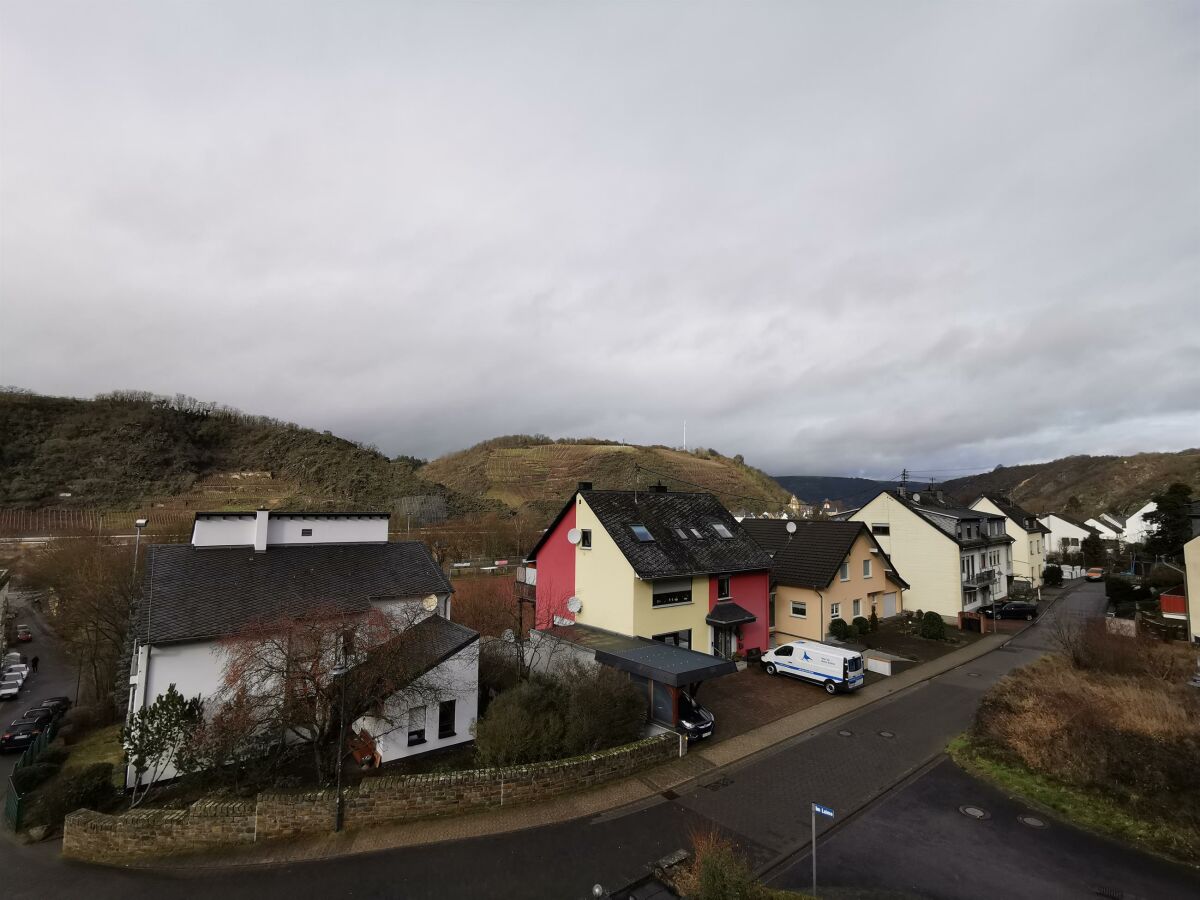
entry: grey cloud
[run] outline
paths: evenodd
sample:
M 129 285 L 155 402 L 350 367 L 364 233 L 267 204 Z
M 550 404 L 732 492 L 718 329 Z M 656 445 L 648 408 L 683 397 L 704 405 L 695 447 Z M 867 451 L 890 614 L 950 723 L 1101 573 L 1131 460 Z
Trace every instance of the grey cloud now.
M 10 4 L 0 42 L 0 382 L 81 395 L 122 387 L 184 392 L 375 442 L 386 451 L 438 455 L 500 432 L 529 431 L 679 444 L 686 418 L 690 442 L 742 454 L 770 471 L 889 474 L 908 468 L 981 468 L 1071 453 L 1183 448 L 1200 436 L 1200 184 L 1193 161 L 1200 156 L 1200 14 L 1192 4 L 1063 3 L 987 8 L 948 2 L 853 8 L 814 3 L 652 5 L 161 3 Z

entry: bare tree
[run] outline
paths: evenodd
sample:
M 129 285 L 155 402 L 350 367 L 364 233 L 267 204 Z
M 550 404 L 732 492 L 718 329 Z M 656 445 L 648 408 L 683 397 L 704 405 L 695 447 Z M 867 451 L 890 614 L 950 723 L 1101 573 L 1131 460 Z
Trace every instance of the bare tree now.
M 447 687 L 422 676 L 440 657 L 432 629 L 421 624 L 428 615 L 416 603 L 399 605 L 386 612 L 376 609 L 352 615 L 331 606 L 300 617 L 282 617 L 261 624 L 225 641 L 221 647 L 227 663 L 215 713 L 237 723 L 247 740 L 266 748 L 276 770 L 296 759 L 298 754 L 308 754 L 318 784 L 329 783 L 341 762 L 346 728 L 362 715 L 370 715 L 379 735 L 407 725 L 407 709 L 442 700 Z M 243 751 L 225 746 L 225 755 L 236 755 Z

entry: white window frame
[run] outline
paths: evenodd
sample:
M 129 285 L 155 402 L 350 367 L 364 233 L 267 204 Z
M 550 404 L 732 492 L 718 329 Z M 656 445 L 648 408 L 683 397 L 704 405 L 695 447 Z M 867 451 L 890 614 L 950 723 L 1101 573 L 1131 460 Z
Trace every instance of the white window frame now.
M 861 616 L 861 598 L 855 598 L 852 602 L 852 617 L 857 618 Z
M 807 601 L 794 599 L 790 601 L 790 615 L 796 618 L 803 619 L 807 619 Z M 798 613 L 796 610 L 798 605 L 803 611 Z
M 832 602 L 830 608 L 830 620 L 840 618 L 840 613 L 841 601 L 836 602 Z
M 872 566 L 872 561 L 869 557 L 862 560 L 863 576 L 864 579 L 869 579 L 873 577 Z
M 580 548 L 586 550 L 592 549 L 592 529 L 581 529 L 580 544 Z
M 845 560 L 839 568 L 839 580 L 845 582 L 850 580 L 849 571 L 849 561 Z

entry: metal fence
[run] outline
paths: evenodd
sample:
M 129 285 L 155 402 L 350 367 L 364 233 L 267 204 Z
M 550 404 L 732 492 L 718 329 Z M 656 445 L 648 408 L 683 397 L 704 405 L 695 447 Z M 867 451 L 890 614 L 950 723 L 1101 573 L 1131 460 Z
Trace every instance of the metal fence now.
M 54 738 L 58 730 L 58 722 L 52 722 L 23 752 L 13 769 L 13 775 L 22 769 L 34 763 Z M 11 775 L 8 780 L 4 806 L 4 821 L 12 831 L 19 831 L 21 824 L 24 798 L 18 791 Z

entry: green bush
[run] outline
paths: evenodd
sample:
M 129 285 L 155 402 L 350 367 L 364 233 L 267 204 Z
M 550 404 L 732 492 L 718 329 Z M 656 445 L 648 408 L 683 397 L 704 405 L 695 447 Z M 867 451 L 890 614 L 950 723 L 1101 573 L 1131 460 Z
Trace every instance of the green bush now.
M 829 626 L 829 633 L 839 640 L 847 640 L 849 633 L 849 625 L 845 620 L 839 617 L 832 620 Z
M 59 771 L 60 765 L 40 760 L 39 761 L 16 770 L 12 774 L 11 779 L 18 793 L 23 796 L 36 788 L 45 782 Z
M 859 636 L 865 635 L 873 630 L 870 622 L 867 618 L 860 616 L 853 618 L 852 623 L 851 623 L 856 630 Z
M 37 763 L 48 763 L 60 766 L 66 761 L 69 756 L 69 751 L 61 747 L 52 746 L 43 751 L 38 757 Z
M 945 623 L 939 614 L 933 611 L 930 611 L 925 613 L 920 623 L 920 636 L 924 638 L 935 640 L 945 640 Z
M 76 731 L 83 732 L 95 727 L 100 721 L 99 711 L 90 706 L 77 706 L 68 710 L 62 720 L 64 725 L 68 724 L 73 726 Z
M 508 766 L 567 757 L 602 750 L 637 740 L 646 719 L 647 703 L 644 693 L 638 690 L 623 673 L 606 667 L 571 666 L 565 669 L 560 679 L 536 677 L 499 694 L 476 724 L 475 736 L 477 757 L 484 766 Z
M 46 823 L 52 826 L 61 826 L 63 820 L 67 814 L 81 808 L 103 810 L 114 800 L 117 794 L 113 784 L 113 767 L 111 763 L 96 763 L 49 784 L 40 800 Z
M 1046 566 L 1042 574 L 1044 584 L 1049 587 L 1060 587 L 1063 582 L 1063 572 L 1061 567 L 1057 565 Z

